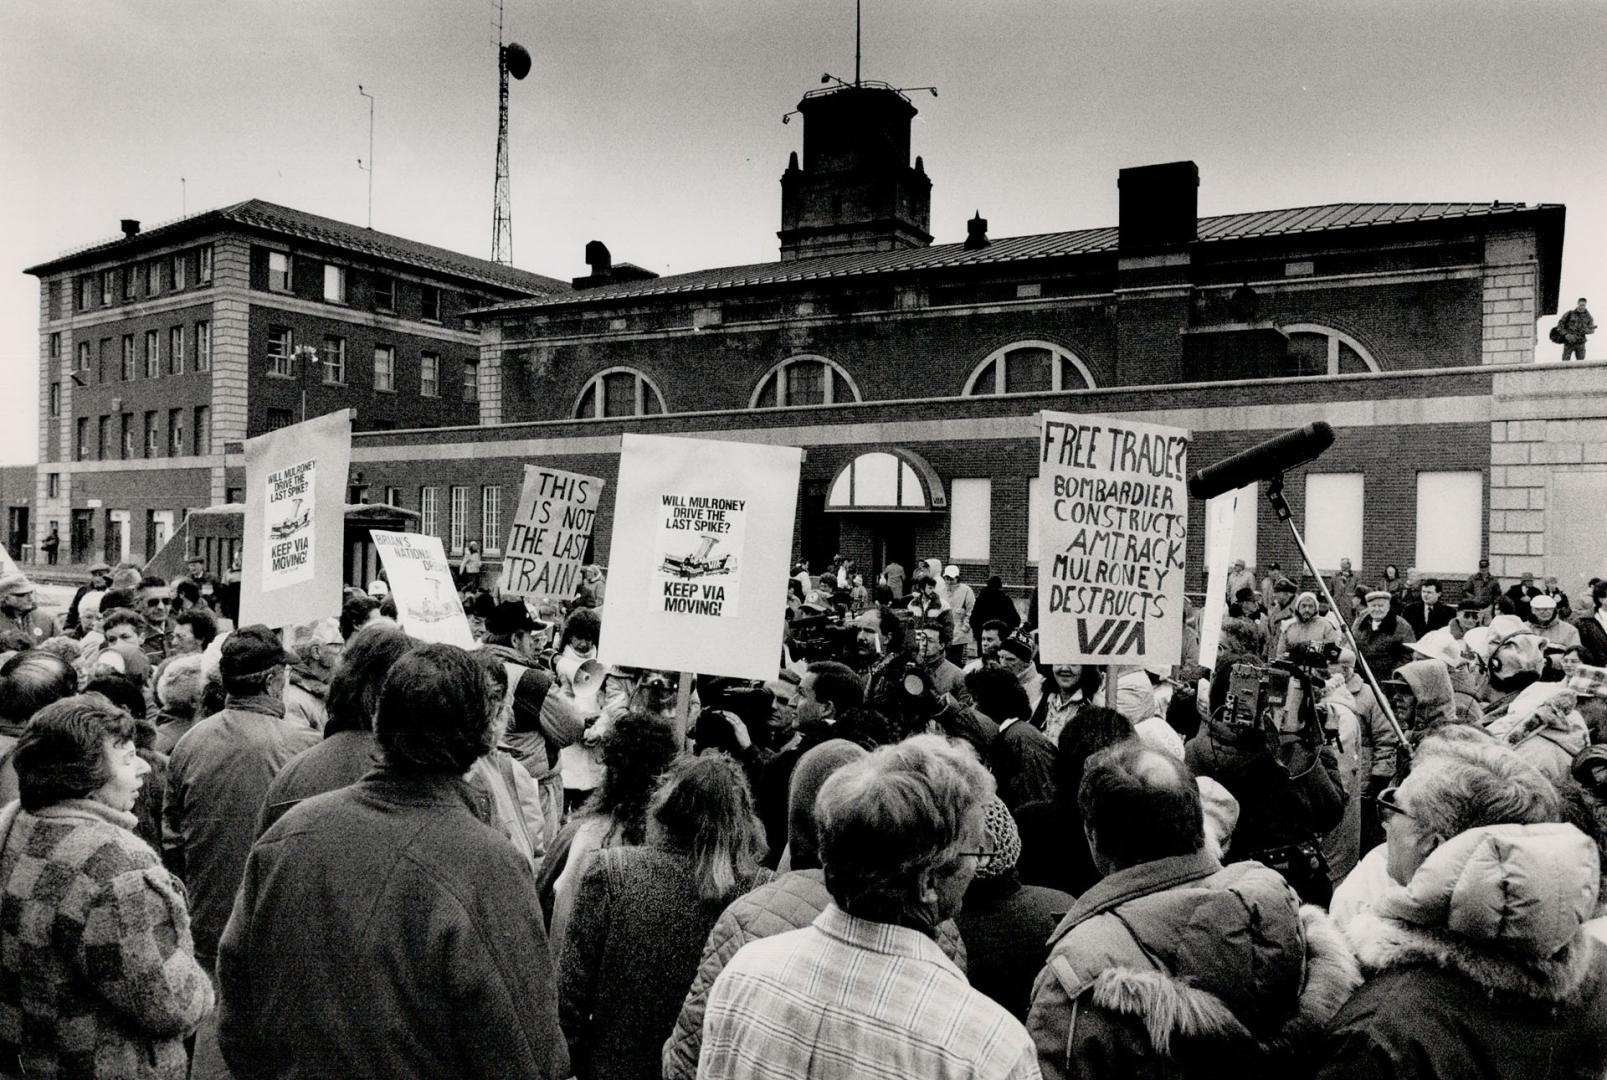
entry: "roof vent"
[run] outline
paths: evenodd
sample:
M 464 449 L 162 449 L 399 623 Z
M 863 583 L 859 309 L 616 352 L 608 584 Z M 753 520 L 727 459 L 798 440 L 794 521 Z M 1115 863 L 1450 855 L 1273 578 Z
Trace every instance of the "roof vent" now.
M 136 219 L 121 219 L 120 226 L 125 238 L 131 238 L 139 234 L 141 227 L 140 221 Z
M 977 210 L 973 218 L 967 222 L 967 237 L 964 243 L 964 251 L 980 250 L 988 247 L 991 243 L 987 235 L 988 221 L 980 217 L 980 211 Z

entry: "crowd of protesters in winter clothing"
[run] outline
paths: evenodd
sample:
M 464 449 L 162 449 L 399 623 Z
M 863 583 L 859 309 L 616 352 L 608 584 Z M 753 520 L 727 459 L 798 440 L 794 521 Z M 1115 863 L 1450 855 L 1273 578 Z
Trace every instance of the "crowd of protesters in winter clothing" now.
M 475 649 L 423 643 L 405 633 L 383 579 L 341 596 L 340 614 L 295 627 L 239 626 L 236 575 L 213 578 L 199 559 L 174 581 L 98 565 L 61 620 L 43 615 L 27 577 L 0 576 L 0 1077 L 312 1078 L 1095 1077 L 1545 1078 L 1607 1076 L 1607 921 L 1601 875 L 1607 831 L 1607 581 L 1570 600 L 1552 580 L 1442 582 L 1393 567 L 1367 583 L 1346 563 L 1322 584 L 1233 565 L 1225 592 L 1188 607 L 1180 665 L 1115 668 L 1040 663 L 1036 606 L 993 576 L 969 585 L 956 565 L 794 567 L 776 676 L 764 682 L 611 666 L 600 656 L 606 573 L 588 566 L 575 596 L 544 605 L 497 595 L 477 548 L 458 572 Z M 1213 666 L 1199 666 L 1202 624 L 1219 640 Z

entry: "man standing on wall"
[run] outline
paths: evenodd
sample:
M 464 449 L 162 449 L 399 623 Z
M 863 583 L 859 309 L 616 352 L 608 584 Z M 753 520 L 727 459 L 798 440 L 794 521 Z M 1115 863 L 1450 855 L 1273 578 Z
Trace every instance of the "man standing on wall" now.
M 1586 358 L 1586 336 L 1595 332 L 1597 328 L 1592 316 L 1588 310 L 1586 298 L 1581 297 L 1574 308 L 1564 313 L 1556 328 L 1563 346 L 1562 362 L 1567 362 L 1573 357 L 1583 362 Z

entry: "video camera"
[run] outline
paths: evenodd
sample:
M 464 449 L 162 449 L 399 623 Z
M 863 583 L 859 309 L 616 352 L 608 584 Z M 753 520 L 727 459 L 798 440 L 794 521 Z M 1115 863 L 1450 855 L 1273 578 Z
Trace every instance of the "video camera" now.
M 1321 722 L 1317 699 L 1327 666 L 1338 659 L 1339 646 L 1331 644 L 1304 644 L 1291 647 L 1289 658 L 1265 664 L 1250 662 L 1235 663 L 1230 670 L 1228 691 L 1223 708 L 1222 718 L 1229 727 L 1257 730 L 1282 735 L 1310 734 L 1320 741 L 1337 741 L 1337 733 Z

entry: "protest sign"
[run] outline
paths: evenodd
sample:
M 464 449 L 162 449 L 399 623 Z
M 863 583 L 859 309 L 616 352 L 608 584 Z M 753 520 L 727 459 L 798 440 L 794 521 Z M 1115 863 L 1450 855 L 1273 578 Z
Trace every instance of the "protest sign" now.
M 530 599 L 567 598 L 575 594 L 605 482 L 601 479 L 542 466 L 526 464 L 517 512 L 503 554 L 500 588 L 502 595 Z
M 1229 564 L 1234 547 L 1237 519 L 1246 499 L 1253 505 L 1257 494 L 1257 484 L 1250 485 L 1209 499 L 1206 508 L 1206 546 L 1207 592 L 1200 625 L 1200 665 L 1214 669 L 1226 607 L 1225 602 Z
M 20 573 L 21 572 L 18 566 L 12 559 L 7 550 L 2 546 L 0 546 L 0 574 Z
M 261 623 L 273 627 L 296 625 L 339 613 L 342 600 L 345 501 L 350 459 L 351 411 L 343 410 L 245 441 L 246 505 L 243 540 L 240 625 Z
M 606 663 L 759 679 L 774 677 L 779 666 L 787 579 L 802 452 L 795 448 L 628 434 L 623 436 L 610 553 L 610 586 L 605 597 L 599 657 Z
M 399 624 L 409 635 L 422 641 L 455 645 L 466 649 L 474 647 L 474 641 L 441 539 L 432 535 L 371 530 L 370 535 L 380 556 L 397 610 Z
M 1041 413 L 1040 474 L 1042 495 L 1038 504 L 1040 651 L 1043 662 L 1055 664 L 1176 664 L 1181 655 L 1183 582 L 1187 527 L 1185 487 L 1188 432 L 1179 429 L 1121 419 L 1047 412 Z

